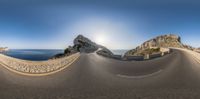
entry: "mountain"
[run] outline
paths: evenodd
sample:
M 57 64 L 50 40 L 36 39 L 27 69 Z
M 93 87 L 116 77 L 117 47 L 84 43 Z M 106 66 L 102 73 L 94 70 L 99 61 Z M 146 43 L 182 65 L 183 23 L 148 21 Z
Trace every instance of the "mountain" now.
M 79 52 L 91 52 L 96 51 L 99 47 L 99 45 L 98 45 L 94 42 L 87 38 L 82 35 L 78 35 L 74 40 L 74 44 L 73 48 Z
M 70 55 L 77 52 L 86 53 L 95 52 L 96 50 L 98 54 L 105 56 L 110 56 L 114 54 L 110 51 L 110 50 L 105 47 L 101 45 L 99 45 L 92 41 L 86 37 L 82 36 L 84 35 L 79 35 L 74 39 L 73 44 L 73 46 L 68 46 L 70 47 L 66 48 L 63 54 L 59 54 L 53 57 L 53 58 L 57 58 L 62 57 L 68 55 Z
M 124 56 L 131 56 L 136 55 L 136 56 L 138 55 L 151 54 L 160 52 L 160 48 L 164 48 L 173 47 L 182 48 L 193 49 L 193 47 L 186 45 L 182 44 L 181 42 L 181 38 L 179 36 L 172 34 L 167 34 L 169 35 L 164 35 L 158 36 L 145 42 L 141 45 L 135 48 L 135 49 L 130 50 L 124 54 L 126 55 Z
M 126 59 L 126 56 L 143 56 L 149 54 L 158 54 L 164 51 L 168 51 L 170 49 L 168 49 L 169 47 L 184 48 L 191 50 L 200 52 L 200 49 L 198 49 L 188 45 L 182 44 L 180 36 L 179 36 L 172 34 L 167 34 L 169 35 L 164 35 L 158 36 L 145 42 L 139 46 L 134 49 L 127 51 L 124 56 L 124 59 Z M 97 44 L 86 37 L 85 37 L 82 35 L 78 35 L 74 40 L 72 46 L 68 46 L 65 50 L 64 53 L 59 54 L 53 57 L 53 58 L 57 58 L 70 55 L 77 52 L 86 53 L 95 52 L 96 50 L 97 54 L 107 57 L 120 59 L 121 57 L 122 56 L 117 56 L 113 54 L 110 50 L 105 47 L 101 45 Z

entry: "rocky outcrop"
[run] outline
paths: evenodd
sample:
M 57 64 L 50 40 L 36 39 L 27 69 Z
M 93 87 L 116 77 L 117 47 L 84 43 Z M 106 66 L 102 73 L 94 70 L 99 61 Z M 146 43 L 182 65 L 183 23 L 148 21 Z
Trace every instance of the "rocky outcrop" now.
M 0 47 L 0 52 L 4 52 L 9 50 L 8 47 Z
M 108 56 L 108 57 L 114 54 L 110 51 L 110 50 L 105 47 L 101 45 L 99 45 L 87 38 L 82 35 L 78 35 L 74 40 L 73 42 L 74 44 L 73 46 L 69 46 L 69 47 L 65 49 L 64 53 L 58 54 L 53 57 L 53 59 L 55 58 L 59 58 L 65 56 L 67 56 L 73 54 L 77 52 L 86 53 L 94 52 L 97 51 L 98 53 L 99 54 L 104 56 Z M 98 50 L 99 49 L 101 50 Z
M 101 45 L 99 45 L 87 38 L 81 35 L 78 35 L 74 40 L 74 44 L 73 49 L 74 49 L 79 52 L 88 52 L 86 53 L 91 52 L 97 51 L 98 54 L 101 55 L 108 57 L 111 57 L 113 54 L 110 50 L 105 47 Z
M 125 53 L 125 56 L 141 55 L 148 54 L 158 53 L 160 52 L 160 48 L 176 47 L 181 48 L 185 48 L 186 46 L 187 45 L 183 45 L 181 42 L 181 38 L 179 36 L 171 34 L 167 35 L 164 35 L 158 36 L 145 42 L 141 45 L 132 50 L 129 51 Z
M 108 49 L 106 48 L 102 48 L 101 50 L 97 51 L 97 54 L 107 57 L 108 57 L 112 58 L 114 54 Z
M 78 35 L 74 40 L 74 44 L 73 48 L 77 51 L 82 52 L 93 52 L 97 50 L 100 46 L 93 42 L 89 39 L 81 35 Z

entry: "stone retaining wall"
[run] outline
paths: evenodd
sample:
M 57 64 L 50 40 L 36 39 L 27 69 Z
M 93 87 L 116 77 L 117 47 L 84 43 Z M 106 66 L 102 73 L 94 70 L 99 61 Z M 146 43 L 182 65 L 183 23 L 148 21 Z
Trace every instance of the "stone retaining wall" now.
M 46 61 L 31 61 L 18 59 L 1 54 L 0 55 L 0 63 L 5 67 L 13 71 L 14 69 L 14 71 L 26 74 L 42 74 L 49 73 L 53 72 L 58 71 L 68 66 L 74 62 L 80 55 L 80 53 L 77 53 L 66 57 L 55 59 L 50 60 Z

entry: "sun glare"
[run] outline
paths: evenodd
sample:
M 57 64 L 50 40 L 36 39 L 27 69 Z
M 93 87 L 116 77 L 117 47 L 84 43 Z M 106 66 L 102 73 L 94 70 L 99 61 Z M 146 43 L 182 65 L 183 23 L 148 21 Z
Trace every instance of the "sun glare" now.
M 105 44 L 106 40 L 106 37 L 102 35 L 97 36 L 95 38 L 95 42 L 98 44 Z

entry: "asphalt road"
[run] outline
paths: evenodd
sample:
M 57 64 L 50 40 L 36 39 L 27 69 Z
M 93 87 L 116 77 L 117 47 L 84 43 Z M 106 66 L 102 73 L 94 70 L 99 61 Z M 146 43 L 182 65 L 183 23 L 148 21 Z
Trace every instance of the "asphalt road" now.
M 182 51 L 178 50 L 174 50 L 173 53 L 167 55 L 163 57 L 151 60 L 145 61 L 122 61 L 106 58 L 98 55 L 94 53 L 86 54 L 81 54 L 80 58 L 77 61 L 67 68 L 55 74 L 46 76 L 36 77 L 25 76 L 16 74 L 0 66 L 0 99 L 200 99 L 200 65 L 189 53 Z

